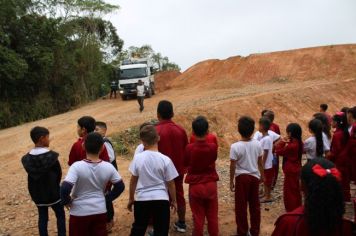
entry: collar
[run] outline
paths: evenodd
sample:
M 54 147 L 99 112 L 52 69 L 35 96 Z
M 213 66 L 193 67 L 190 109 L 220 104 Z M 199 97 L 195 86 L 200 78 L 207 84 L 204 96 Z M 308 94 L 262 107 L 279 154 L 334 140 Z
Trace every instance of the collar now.
M 159 124 L 163 124 L 174 123 L 171 119 L 167 120 L 161 120 L 159 123 Z
M 36 147 L 32 149 L 29 153 L 31 155 L 40 155 L 46 153 L 50 151 L 48 148 L 42 147 Z
M 101 163 L 102 161 L 100 158 L 99 161 L 95 162 L 91 160 L 87 159 L 83 159 L 84 162 L 85 160 L 85 162 L 94 164 L 97 163 Z

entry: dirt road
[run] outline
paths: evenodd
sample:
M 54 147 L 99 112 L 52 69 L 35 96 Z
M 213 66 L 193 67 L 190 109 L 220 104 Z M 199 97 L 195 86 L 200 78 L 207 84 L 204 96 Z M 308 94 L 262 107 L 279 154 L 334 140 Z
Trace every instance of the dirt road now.
M 52 136 L 51 148 L 60 153 L 61 164 L 65 174 L 67 170 L 67 163 L 68 153 L 72 144 L 76 139 L 76 120 L 83 115 L 90 115 L 96 118 L 107 122 L 109 129 L 109 134 L 120 131 L 156 117 L 156 107 L 158 102 L 163 99 L 168 99 L 174 103 L 176 116 L 175 120 L 187 128 L 190 127 L 191 118 L 198 114 L 206 115 L 211 122 L 211 130 L 217 133 L 222 146 L 218 166 L 221 181 L 219 183 L 219 211 L 221 235 L 231 235 L 235 233 L 235 227 L 233 209 L 233 196 L 228 190 L 228 158 L 225 154 L 228 147 L 236 138 L 235 126 L 237 115 L 248 114 L 257 118 L 261 109 L 268 108 L 275 110 L 279 122 L 283 131 L 287 122 L 294 121 L 300 122 L 304 126 L 313 113 L 318 110 L 318 105 L 322 102 L 329 103 L 331 112 L 336 111 L 339 107 L 355 105 L 356 97 L 355 93 L 356 89 L 355 77 L 344 81 L 320 80 L 279 83 L 272 83 L 257 85 L 252 84 L 244 87 L 219 90 L 170 90 L 145 100 L 145 111 L 141 114 L 138 110 L 137 102 L 133 100 L 123 102 L 119 99 L 97 101 L 69 112 L 42 120 L 3 130 L 0 130 L 0 164 L 0 235 L 37 235 L 37 211 L 28 194 L 26 174 L 20 162 L 21 158 L 32 146 L 29 136 L 30 129 L 36 125 L 48 127 Z M 127 235 L 134 217 L 126 209 L 128 194 L 127 189 L 115 203 L 116 215 L 116 224 L 112 235 Z M 282 210 L 283 206 L 280 201 L 280 192 L 277 188 L 275 195 L 276 201 L 270 205 L 264 206 L 262 212 L 262 218 L 261 235 L 269 235 L 273 229 L 273 223 Z M 129 160 L 118 157 L 119 170 L 124 179 L 127 187 L 129 178 L 128 169 Z M 50 235 L 54 235 L 55 229 L 55 220 L 51 212 L 49 225 Z M 192 226 L 190 213 L 188 209 L 188 225 Z M 309 135 L 306 128 L 303 136 Z

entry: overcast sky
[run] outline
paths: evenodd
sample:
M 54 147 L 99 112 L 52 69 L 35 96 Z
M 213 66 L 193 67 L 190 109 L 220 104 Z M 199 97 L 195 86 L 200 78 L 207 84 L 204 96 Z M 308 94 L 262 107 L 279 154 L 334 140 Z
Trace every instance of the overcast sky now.
M 109 2 L 120 5 L 120 10 L 107 18 L 117 27 L 119 35 L 125 42 L 124 48 L 134 45 L 139 46 L 146 44 L 151 45 L 155 51 L 160 52 L 174 62 L 180 65 L 183 70 L 202 60 L 216 58 L 221 59 L 238 55 L 246 56 L 253 53 L 268 52 L 307 47 L 335 44 L 356 43 L 356 0 L 222 0 L 109 0 Z

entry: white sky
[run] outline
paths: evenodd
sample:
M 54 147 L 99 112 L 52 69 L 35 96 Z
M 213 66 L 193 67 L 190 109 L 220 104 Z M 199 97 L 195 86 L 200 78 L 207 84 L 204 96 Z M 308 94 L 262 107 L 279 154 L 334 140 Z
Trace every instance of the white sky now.
M 170 60 L 180 65 L 183 70 L 202 60 L 215 58 L 222 59 L 232 56 L 241 55 L 246 56 L 253 53 L 268 52 L 307 47 L 349 43 L 356 43 L 356 0 L 223 0 L 109 0 L 108 2 L 120 5 L 121 9 L 107 18 L 117 27 L 119 36 L 125 41 L 125 48 L 133 45 L 138 46 L 145 44 L 151 45 L 156 52 L 161 52 L 164 56 L 168 56 Z

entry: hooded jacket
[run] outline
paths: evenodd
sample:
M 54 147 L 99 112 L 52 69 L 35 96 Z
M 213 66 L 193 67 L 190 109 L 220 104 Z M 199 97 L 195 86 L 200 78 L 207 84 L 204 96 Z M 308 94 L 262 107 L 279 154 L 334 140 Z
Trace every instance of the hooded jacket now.
M 43 148 L 40 148 L 39 152 L 34 149 L 29 153 L 22 157 L 22 163 L 25 169 L 28 174 L 28 189 L 32 199 L 36 205 L 41 206 L 48 206 L 60 202 L 60 182 L 62 175 L 61 167 L 58 158 L 59 154 L 53 151 L 47 150 Z

